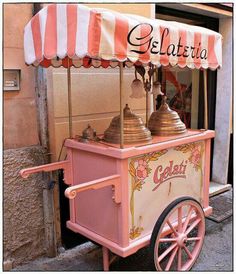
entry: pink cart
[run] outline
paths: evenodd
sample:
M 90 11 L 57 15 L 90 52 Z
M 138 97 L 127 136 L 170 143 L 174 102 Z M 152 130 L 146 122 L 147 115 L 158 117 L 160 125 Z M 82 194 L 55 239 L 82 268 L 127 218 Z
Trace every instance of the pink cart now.
M 79 5 L 57 5 L 53 4 L 43 9 L 33 18 L 25 28 L 25 58 L 27 64 L 41 65 L 45 67 L 61 65 L 68 68 L 68 91 L 70 97 L 70 67 L 120 66 L 120 144 L 116 145 L 97 141 L 80 142 L 72 136 L 72 122 L 70 116 L 70 137 L 65 142 L 67 154 L 66 160 L 37 167 L 28 168 L 21 171 L 21 176 L 25 178 L 30 174 L 37 172 L 47 172 L 59 169 L 64 169 L 64 180 L 68 187 L 64 193 L 70 201 L 70 219 L 67 223 L 68 228 L 85 236 L 103 246 L 103 260 L 104 270 L 109 270 L 110 260 L 109 251 L 122 257 L 126 257 L 146 246 L 150 245 L 153 264 L 157 270 L 190 270 L 202 249 L 205 231 L 205 216 L 211 215 L 212 209 L 209 205 L 210 147 L 214 132 L 210 130 L 190 130 L 181 135 L 163 137 L 153 136 L 151 142 L 125 145 L 123 138 L 123 93 L 122 76 L 124 64 L 128 66 L 169 65 L 187 66 L 191 68 L 216 68 L 221 66 L 221 35 L 212 31 L 197 27 L 127 15 L 123 15 L 106 10 L 92 9 Z M 61 33 L 54 26 L 61 26 L 67 15 L 67 33 L 64 25 Z M 174 51 L 175 44 L 178 50 L 182 47 L 181 56 L 177 57 Z M 195 50 L 194 54 L 188 51 L 192 40 Z M 66 35 L 66 44 L 61 40 L 60 33 Z M 158 36 L 162 43 L 158 51 Z M 204 79 L 206 96 L 206 73 Z M 56 42 L 51 41 L 56 37 Z

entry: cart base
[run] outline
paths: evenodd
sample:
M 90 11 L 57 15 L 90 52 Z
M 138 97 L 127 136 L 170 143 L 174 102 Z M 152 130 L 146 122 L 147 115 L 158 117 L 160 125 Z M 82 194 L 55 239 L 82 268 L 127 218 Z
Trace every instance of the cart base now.
M 132 242 L 126 247 L 122 247 L 111 241 L 77 224 L 70 221 L 67 221 L 67 227 L 73 231 L 81 234 L 98 243 L 102 245 L 103 257 L 103 267 L 104 271 L 109 271 L 109 268 L 110 264 L 114 261 L 113 257 L 111 260 L 109 255 L 110 251 L 115 254 L 122 257 L 126 257 L 133 254 L 139 250 L 140 249 L 148 245 L 149 245 L 150 241 L 151 235 L 148 235 L 140 239 L 136 240 Z M 212 207 L 209 206 L 203 209 L 205 217 L 209 216 L 212 212 Z

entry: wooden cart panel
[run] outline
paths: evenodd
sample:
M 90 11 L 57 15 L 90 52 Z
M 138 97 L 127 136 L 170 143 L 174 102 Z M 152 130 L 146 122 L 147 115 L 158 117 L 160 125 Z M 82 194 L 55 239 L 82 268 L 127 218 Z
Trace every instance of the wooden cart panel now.
M 95 232 L 100 235 L 105 237 L 111 241 L 118 242 L 118 206 L 112 199 L 113 194 L 111 185 L 103 188 L 95 190 L 87 190 L 77 194 L 74 201 L 70 201 L 71 205 L 74 202 L 75 222 L 88 229 Z M 117 162 L 115 158 L 80 150 L 73 150 L 72 159 L 74 164 L 73 173 L 74 178 L 73 183 L 75 185 L 112 175 L 117 173 Z
M 158 218 L 165 208 L 174 200 L 183 196 L 188 196 L 194 198 L 202 204 L 203 200 L 203 188 L 205 157 L 205 142 L 201 141 L 182 145 L 167 149 L 137 156 L 130 158 L 128 162 L 129 168 L 129 199 L 130 203 L 129 226 L 129 238 L 132 240 L 152 233 L 155 224 Z

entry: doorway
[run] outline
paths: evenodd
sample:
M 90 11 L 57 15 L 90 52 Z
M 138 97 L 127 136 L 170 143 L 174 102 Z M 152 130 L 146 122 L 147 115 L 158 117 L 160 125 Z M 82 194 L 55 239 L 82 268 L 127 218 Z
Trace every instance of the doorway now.
M 82 244 L 88 241 L 88 239 L 80 234 L 74 232 L 66 227 L 66 223 L 69 219 L 69 199 L 66 199 L 64 195 L 65 190 L 68 186 L 64 183 L 63 178 L 64 178 L 63 171 L 64 170 L 59 170 L 58 174 L 59 190 L 60 210 L 60 217 L 61 223 L 60 221 L 61 231 L 61 241 L 64 248 L 69 249 L 81 244 Z

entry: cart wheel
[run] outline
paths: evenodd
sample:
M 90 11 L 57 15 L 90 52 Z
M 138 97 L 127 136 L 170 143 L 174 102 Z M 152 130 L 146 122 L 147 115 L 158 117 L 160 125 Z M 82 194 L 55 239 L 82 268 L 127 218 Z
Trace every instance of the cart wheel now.
M 201 205 L 195 200 L 189 197 L 183 197 L 185 198 L 180 198 L 171 203 L 163 212 L 156 223 L 152 234 L 150 248 L 151 246 L 151 251 L 152 261 L 156 269 L 161 271 L 163 270 L 167 271 L 171 270 L 184 271 L 190 270 L 198 257 L 202 247 L 205 233 L 205 217 Z

